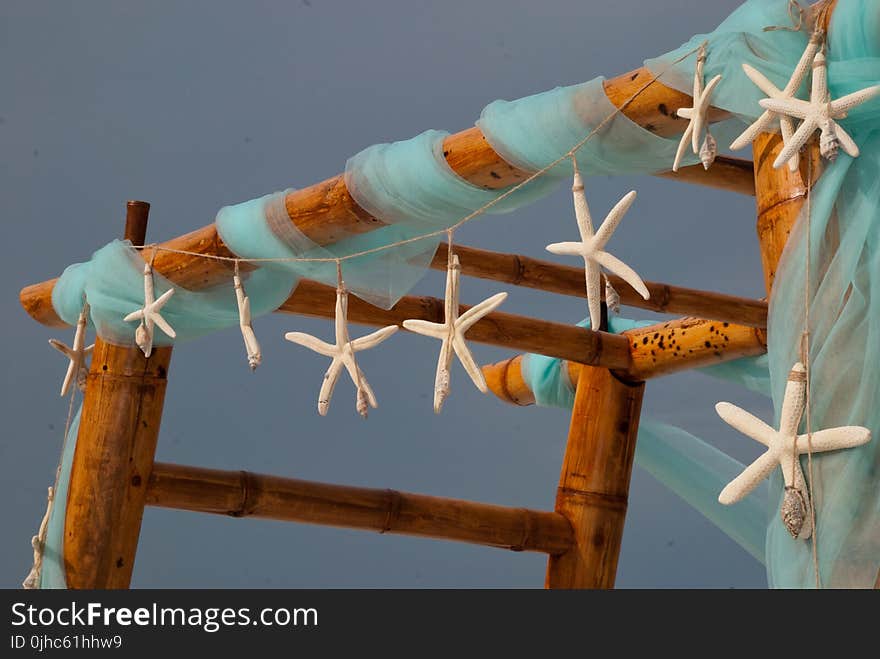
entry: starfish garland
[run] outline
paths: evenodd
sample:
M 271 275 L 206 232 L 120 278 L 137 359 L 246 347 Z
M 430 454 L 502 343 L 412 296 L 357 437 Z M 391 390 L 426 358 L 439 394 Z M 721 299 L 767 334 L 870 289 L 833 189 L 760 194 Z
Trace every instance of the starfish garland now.
M 835 100 L 831 100 L 827 82 L 827 61 L 824 53 L 820 51 L 815 56 L 813 62 L 813 75 L 809 101 L 793 98 L 770 98 L 759 101 L 761 107 L 784 116 L 804 120 L 788 141 L 774 162 L 774 168 L 778 168 L 796 154 L 807 142 L 818 128 L 821 132 L 820 149 L 822 156 L 833 161 L 836 157 L 840 147 L 853 158 L 859 156 L 859 149 L 852 137 L 835 121 L 846 117 L 849 110 L 875 97 L 880 95 L 880 85 L 875 85 L 852 93 Z
M 94 350 L 94 344 L 85 346 L 89 306 L 87 302 L 81 311 L 77 322 L 72 348 L 53 338 L 49 340 L 50 345 L 67 357 L 70 361 L 60 392 L 61 397 L 66 396 L 74 382 L 84 388 L 86 369 L 85 358 Z
M 741 68 L 753 83 L 771 99 L 782 100 L 789 100 L 794 98 L 811 67 L 813 60 L 821 45 L 824 35 L 823 31 L 819 30 L 814 32 L 809 42 L 785 87 L 781 91 L 761 73 L 749 64 L 743 63 Z M 761 133 L 767 131 L 775 119 L 779 118 L 780 128 L 784 144 L 788 144 L 795 131 L 794 122 L 789 116 L 779 114 L 770 110 L 765 110 L 762 115 L 731 143 L 731 150 L 738 150 L 750 143 Z M 797 152 L 788 160 L 790 171 L 796 171 L 799 164 L 799 156 Z
M 477 388 L 485 394 L 488 390 L 482 371 L 475 361 L 465 340 L 465 334 L 475 323 L 498 307 L 508 297 L 506 292 L 496 294 L 472 307 L 459 316 L 459 288 L 461 269 L 458 255 L 452 254 L 447 273 L 444 307 L 444 323 L 436 323 L 418 319 L 405 320 L 403 324 L 404 328 L 415 333 L 442 340 L 435 379 L 434 406 L 435 413 L 439 413 L 449 393 L 450 379 L 450 365 L 455 354 Z
M 377 409 L 378 405 L 373 391 L 355 360 L 355 353 L 375 347 L 387 339 L 399 329 L 396 325 L 388 326 L 360 338 L 351 341 L 347 327 L 348 295 L 341 280 L 336 294 L 335 325 L 336 343 L 331 345 L 305 333 L 291 332 L 285 334 L 285 339 L 332 359 L 331 363 L 325 374 L 318 401 L 318 411 L 321 416 L 327 415 L 333 392 L 344 365 L 357 389 L 357 412 L 366 419 L 369 406 Z
M 135 335 L 136 344 L 140 347 L 145 357 L 149 358 L 152 352 L 154 335 L 154 326 L 158 326 L 169 338 L 175 338 L 176 334 L 174 330 L 161 315 L 160 311 L 174 293 L 174 289 L 169 289 L 156 300 L 154 289 L 153 272 L 150 263 L 145 263 L 144 270 L 144 307 L 131 313 L 124 317 L 124 322 L 141 321 Z
M 583 180 L 579 172 L 575 170 L 573 186 L 574 207 L 581 241 L 554 243 L 546 246 L 546 250 L 554 254 L 580 256 L 584 259 L 587 298 L 592 328 L 600 328 L 601 321 L 600 267 L 604 267 L 623 279 L 645 299 L 649 299 L 650 293 L 637 273 L 624 263 L 603 249 L 623 217 L 636 198 L 636 191 L 629 192 L 611 210 L 595 234 L 584 190 Z
M 714 160 L 717 152 L 717 144 L 708 129 L 707 115 L 710 106 L 709 100 L 715 88 L 722 79 L 720 74 L 712 78 L 704 88 L 704 77 L 703 73 L 706 56 L 705 45 L 702 45 L 698 53 L 695 71 L 693 89 L 693 106 L 689 108 L 681 108 L 676 111 L 678 116 L 689 120 L 687 127 L 681 138 L 672 169 L 676 173 L 689 141 L 694 154 L 699 154 L 704 167 L 707 171 Z M 702 148 L 700 144 L 700 138 L 703 132 L 706 126 L 706 135 Z
M 255 370 L 261 364 L 261 349 L 252 326 L 250 306 L 249 298 L 246 296 L 238 271 L 238 266 L 236 261 L 236 270 L 233 279 L 239 314 L 239 320 L 240 328 L 246 349 L 248 362 L 251 370 Z
M 48 487 L 47 507 L 41 522 L 37 535 L 32 536 L 31 543 L 33 550 L 33 564 L 31 569 L 22 584 L 24 589 L 37 589 L 39 585 L 46 539 L 48 531 L 48 525 L 53 505 L 55 493 L 54 487 Z
M 806 388 L 806 369 L 799 361 L 791 369 L 785 391 L 780 416 L 780 425 L 778 431 L 743 409 L 726 402 L 718 402 L 715 410 L 724 421 L 738 431 L 767 446 L 767 450 L 723 489 L 718 498 L 720 503 L 727 505 L 740 501 L 780 465 L 782 469 L 786 494 L 782 511 L 783 521 L 794 538 L 809 538 L 812 532 L 811 518 L 806 512 L 809 508 L 809 498 L 804 476 L 798 456 L 810 452 L 822 452 L 854 447 L 867 443 L 871 438 L 870 430 L 860 426 L 846 426 L 816 431 L 809 434 L 798 434 L 798 428 L 805 408 Z

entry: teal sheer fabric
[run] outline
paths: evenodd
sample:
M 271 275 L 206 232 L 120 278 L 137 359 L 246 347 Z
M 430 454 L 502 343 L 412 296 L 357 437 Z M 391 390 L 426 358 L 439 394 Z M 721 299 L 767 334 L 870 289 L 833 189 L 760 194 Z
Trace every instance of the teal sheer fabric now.
M 81 411 L 81 406 L 71 421 L 64 443 L 59 474 L 54 501 L 50 514 L 43 554 L 43 561 L 40 574 L 39 589 L 63 589 L 67 587 L 63 556 L 64 525 L 66 516 L 66 508 L 70 475 L 75 451 L 76 441 L 80 423 Z
M 823 587 L 872 587 L 880 566 L 880 374 L 880 208 L 880 101 L 875 99 L 852 110 L 841 123 L 861 148 L 861 156 L 854 160 L 843 154 L 827 167 L 810 198 L 810 304 L 811 422 L 814 429 L 845 425 L 862 425 L 871 429 L 874 439 L 861 448 L 813 456 L 819 573 Z M 668 66 L 678 55 L 706 38 L 709 42 L 706 75 L 724 74 L 712 102 L 750 122 L 762 112 L 756 101 L 763 96 L 741 71 L 741 62 L 749 62 L 781 88 L 806 46 L 807 36 L 804 32 L 764 31 L 765 26 L 791 26 L 787 0 L 749 0 L 710 35 L 699 35 L 674 52 L 645 64 L 655 72 Z M 789 369 L 800 356 L 801 337 L 805 327 L 805 294 L 807 239 L 805 206 L 780 263 L 771 295 L 768 334 L 770 377 L 777 414 Z M 875 0 L 838 0 L 831 18 L 827 53 L 829 89 L 833 99 L 880 82 L 880 13 Z M 790 539 L 778 516 L 783 480 L 777 471 L 771 482 L 766 551 L 769 585 L 776 587 L 814 587 L 811 543 Z M 664 76 L 664 83 L 688 92 L 694 61 L 685 61 Z
M 599 77 L 585 83 L 563 87 L 513 101 L 497 100 L 485 107 L 477 124 L 494 150 L 507 161 L 527 171 L 536 171 L 548 166 L 585 138 L 592 131 L 617 110 L 604 92 L 604 78 Z M 595 138 L 587 142 L 577 153 L 578 165 L 582 172 L 589 175 L 646 174 L 671 169 L 680 138 L 667 139 L 642 128 L 623 114 L 615 113 L 613 119 L 598 130 Z M 712 126 L 712 130 L 721 150 L 725 150 L 742 129 L 741 123 L 735 119 Z M 571 175 L 571 164 L 564 160 L 550 171 L 549 176 L 565 178 Z M 682 161 L 685 165 L 698 163 L 700 158 L 689 152 Z M 656 72 L 666 82 L 665 68 Z

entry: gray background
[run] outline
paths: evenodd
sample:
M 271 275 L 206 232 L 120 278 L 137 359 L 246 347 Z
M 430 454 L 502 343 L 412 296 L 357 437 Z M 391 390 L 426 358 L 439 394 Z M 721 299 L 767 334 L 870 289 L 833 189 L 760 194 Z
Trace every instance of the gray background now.
M 472 125 L 485 103 L 626 71 L 714 26 L 738 4 L 735 0 L 624 0 L 464 1 L 280 2 L 47 2 L 6 0 L 0 8 L 0 213 L 3 228 L 2 291 L 3 330 L 0 465 L 0 586 L 17 587 L 31 565 L 29 539 L 40 520 L 58 456 L 67 405 L 56 393 L 66 364 L 45 340 L 71 336 L 38 326 L 17 305 L 19 287 L 57 274 L 121 232 L 125 199 L 138 198 L 153 202 L 149 240 L 163 240 L 209 223 L 219 207 L 289 186 L 304 186 L 340 172 L 347 157 L 372 143 L 408 138 L 429 127 L 456 130 Z M 275 316 L 256 321 L 266 360 L 254 376 L 247 370 L 237 328 L 182 346 L 175 350 L 157 459 L 161 460 L 451 496 L 518 506 L 551 509 L 569 420 L 561 410 L 509 407 L 476 391 L 456 366 L 451 397 L 441 417 L 430 410 L 437 343 L 404 333 L 361 359 L 382 406 L 365 423 L 354 413 L 352 386 L 342 382 L 328 418 L 320 418 L 314 408 L 325 360 L 281 340 L 284 330 L 330 333 L 330 322 Z M 458 544 L 326 528 L 147 509 L 132 585 L 142 587 L 541 587 L 545 557 Z M 612 241 L 613 251 L 648 279 L 756 297 L 763 292 L 752 199 L 647 177 L 589 180 L 588 194 L 597 215 L 635 186 L 640 197 Z M 764 587 L 763 567 L 640 469 L 635 469 L 618 579 L 622 587 Z M 683 426 L 743 460 L 752 459 L 758 446 L 728 430 L 712 411 L 716 400 L 729 399 L 769 417 L 768 401 L 693 373 L 649 383 L 643 415 Z M 544 244 L 575 237 L 569 194 L 564 190 L 524 210 L 475 222 L 460 232 L 461 243 L 546 258 Z M 515 289 L 504 310 L 574 323 L 587 314 L 582 300 Z M 466 279 L 462 300 L 473 303 L 500 288 L 491 282 Z M 414 292 L 442 296 L 442 274 L 431 271 Z M 507 357 L 507 351 L 478 345 L 474 351 L 482 363 Z

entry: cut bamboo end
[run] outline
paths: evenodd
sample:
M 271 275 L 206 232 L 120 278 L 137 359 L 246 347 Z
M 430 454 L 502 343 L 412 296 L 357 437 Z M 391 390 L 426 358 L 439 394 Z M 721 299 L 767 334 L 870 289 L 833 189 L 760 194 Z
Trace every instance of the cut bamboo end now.
M 539 511 L 387 490 L 320 483 L 235 471 L 228 471 L 155 463 L 147 490 L 147 505 L 197 512 L 298 522 L 459 541 L 520 551 L 542 552 L 553 555 L 565 552 L 573 545 L 572 528 L 564 517 L 554 512 Z

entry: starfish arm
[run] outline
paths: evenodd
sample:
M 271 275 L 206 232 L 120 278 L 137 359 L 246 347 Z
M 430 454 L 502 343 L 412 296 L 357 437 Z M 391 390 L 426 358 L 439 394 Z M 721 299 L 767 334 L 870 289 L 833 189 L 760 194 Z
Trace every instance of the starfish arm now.
M 775 114 L 769 111 L 766 111 L 739 136 L 731 143 L 730 148 L 733 150 L 738 150 L 743 148 L 754 140 L 759 134 L 768 130 L 773 120 Z
M 845 426 L 813 432 L 810 438 L 805 434 L 799 435 L 797 440 L 798 452 L 805 455 L 811 447 L 812 452 L 823 452 L 855 447 L 868 443 L 871 439 L 871 431 L 865 427 L 857 426 Z
M 419 319 L 409 319 L 402 322 L 405 329 L 414 333 L 442 340 L 448 333 L 448 325 L 445 323 L 436 323 Z
M 824 53 L 819 52 L 814 59 L 811 85 L 810 98 L 811 103 L 818 104 L 826 104 L 829 100 L 829 94 L 827 82 L 827 65 Z
M 716 406 L 716 411 L 723 421 L 741 433 L 764 445 L 769 447 L 772 438 L 777 434 L 775 430 L 761 420 L 745 410 L 728 402 L 718 402 Z
M 250 302 L 248 297 L 244 297 L 239 300 L 239 318 L 241 326 L 248 326 L 251 322 L 251 317 Z
M 131 322 L 140 320 L 144 319 L 144 309 L 140 309 L 130 313 L 123 318 L 123 322 Z
M 92 344 L 84 348 L 83 353 L 86 356 L 90 355 L 94 351 L 95 345 L 96 344 Z
M 795 132 L 794 121 L 791 117 L 784 115 L 780 117 L 780 129 L 784 145 L 791 141 L 792 137 Z M 794 172 L 798 171 L 800 157 L 797 151 L 788 161 L 790 171 Z
M 326 416 L 332 397 L 336 385 L 343 366 L 341 355 L 336 355 L 332 360 L 330 365 L 325 373 L 318 399 L 318 411 L 321 416 Z
M 831 113 L 835 118 L 839 118 L 849 110 L 867 101 L 880 95 L 880 85 L 875 85 L 852 93 L 832 101 L 831 104 Z
M 444 299 L 444 318 L 447 323 L 453 322 L 458 316 L 460 273 L 460 263 L 458 255 L 453 255 L 453 261 L 451 267 L 447 267 L 446 288 Z
M 75 354 L 73 350 L 60 341 L 53 339 L 49 339 L 48 341 L 51 346 L 63 354 L 70 359 L 74 359 Z
M 505 291 L 494 295 L 468 309 L 465 313 L 461 315 L 455 325 L 455 329 L 463 334 L 467 332 L 476 322 L 493 311 L 503 303 L 509 295 Z
M 701 95 L 698 100 L 695 100 L 695 106 L 693 114 L 693 121 L 694 128 L 692 134 L 692 146 L 694 153 L 698 153 L 706 119 L 710 98 L 714 90 L 723 77 L 719 74 L 712 78 Z
M 813 117 L 808 117 L 801 125 L 781 151 L 774 162 L 773 167 L 778 168 L 790 160 L 801 149 L 818 126 L 817 123 Z
M 773 452 L 767 451 L 759 457 L 723 489 L 718 498 L 719 502 L 725 505 L 729 505 L 738 502 L 755 489 L 780 463 Z
M 347 324 L 348 300 L 348 292 L 340 288 L 337 291 L 336 298 L 334 322 L 336 344 L 341 346 L 349 343 L 349 336 Z
M 685 108 L 679 108 L 676 112 L 677 116 L 681 118 L 690 119 L 693 117 L 694 109 L 693 107 L 689 107 Z
M 155 325 L 159 327 L 166 335 L 172 338 L 176 338 L 176 332 L 166 320 L 157 312 L 152 312 L 150 316 Z
M 596 233 L 590 244 L 591 249 L 596 250 L 602 249 L 610 239 L 613 233 L 619 225 L 623 217 L 628 211 L 634 202 L 638 193 L 634 190 L 623 196 L 611 210 L 608 214 Z
M 650 293 L 639 275 L 629 266 L 624 263 L 608 252 L 601 251 L 594 254 L 595 261 L 623 279 L 646 300 L 650 298 Z
M 342 361 L 352 381 L 356 388 L 363 392 L 367 399 L 368 404 L 374 409 L 378 407 L 376 396 L 364 374 L 355 361 L 353 354 L 349 353 L 342 357 Z
M 833 124 L 833 129 L 840 145 L 847 154 L 854 158 L 858 157 L 860 153 L 860 150 L 858 146 L 846 130 L 841 126 L 835 122 Z
M 289 332 L 284 335 L 285 340 L 298 344 L 324 356 L 333 358 L 338 352 L 337 347 L 320 340 L 310 335 L 300 332 Z
M 146 263 L 144 269 L 144 287 L 145 307 L 155 301 L 155 297 L 154 282 L 152 274 L 152 269 L 149 263 Z
M 775 99 L 769 98 L 759 100 L 759 105 L 766 110 L 777 113 L 795 117 L 800 119 L 804 119 L 810 115 L 813 109 L 810 103 L 797 99 Z
M 463 337 L 460 333 L 456 333 L 452 340 L 454 350 L 464 368 L 470 377 L 474 384 L 481 392 L 486 393 L 488 389 L 484 376 L 481 369 L 476 363 Z
M 450 369 L 454 351 L 452 343 L 452 337 L 450 336 L 443 340 L 438 357 L 437 368 L 435 374 L 435 384 L 433 404 L 434 413 L 440 414 L 443 404 L 449 393 L 450 383 Z
M 585 241 L 591 237 L 594 233 L 590 211 L 584 190 L 583 180 L 581 175 L 578 171 L 574 176 L 574 180 L 572 188 L 575 213 L 577 223 L 582 240 Z
M 677 172 L 680 166 L 681 161 L 691 140 L 691 135 L 694 127 L 689 123 L 685 131 L 681 137 L 676 153 L 672 169 L 673 172 Z
M 582 255 L 584 251 L 584 242 L 577 242 L 569 241 L 549 244 L 545 247 L 546 251 L 559 255 L 576 256 Z
M 807 46 L 793 72 L 791 78 L 781 93 L 785 96 L 791 97 L 797 92 L 806 76 L 812 67 L 813 60 L 821 45 L 821 41 L 818 39 L 811 38 Z
M 372 348 L 377 346 L 399 330 L 398 325 L 391 325 L 380 329 L 370 334 L 351 341 L 351 347 L 354 352 L 360 351 Z
M 742 68 L 747 77 L 765 94 L 769 97 L 774 98 L 781 95 L 780 90 L 762 73 L 747 63 L 743 63 Z
M 69 364 L 61 387 L 60 394 L 61 397 L 66 396 L 70 389 L 71 384 L 74 382 L 78 371 L 78 365 L 75 360 L 71 360 Z
M 587 299 L 591 325 L 594 330 L 598 330 L 601 325 L 601 306 L 600 277 L 600 269 L 596 262 L 588 258 L 585 267 L 585 275 Z
M 161 309 L 167 303 L 174 293 L 175 289 L 171 288 L 164 293 L 157 299 L 155 301 L 152 306 L 153 310 L 157 311 Z

